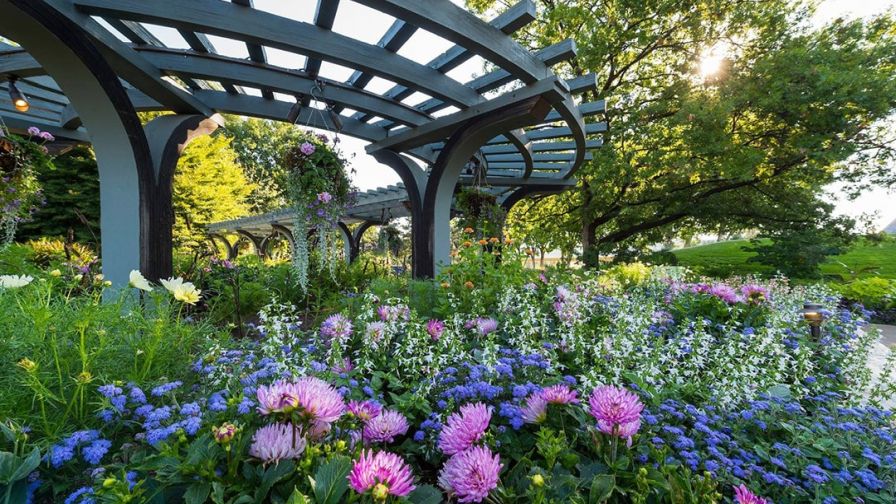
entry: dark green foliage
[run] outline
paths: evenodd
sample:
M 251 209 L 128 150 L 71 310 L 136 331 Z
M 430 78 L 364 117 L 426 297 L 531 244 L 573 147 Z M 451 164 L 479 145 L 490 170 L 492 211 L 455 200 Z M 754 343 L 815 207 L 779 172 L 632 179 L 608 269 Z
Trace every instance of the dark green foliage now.
M 20 225 L 17 239 L 23 241 L 44 236 L 67 237 L 71 229 L 76 241 L 98 245 L 100 209 L 98 167 L 92 148 L 80 145 L 55 158 L 53 164 L 40 166 L 37 173 L 39 183 L 42 188 L 46 204 L 38 208 L 31 220 Z
M 765 235 L 771 242 L 762 242 L 761 239 L 751 240 L 752 246 L 746 249 L 756 253 L 756 256 L 750 258 L 748 262 L 757 262 L 772 267 L 787 276 L 795 278 L 818 278 L 822 275 L 819 266 L 828 261 L 830 257 L 842 254 L 853 240 L 848 228 L 835 224 L 819 229 L 811 227 L 783 230 Z

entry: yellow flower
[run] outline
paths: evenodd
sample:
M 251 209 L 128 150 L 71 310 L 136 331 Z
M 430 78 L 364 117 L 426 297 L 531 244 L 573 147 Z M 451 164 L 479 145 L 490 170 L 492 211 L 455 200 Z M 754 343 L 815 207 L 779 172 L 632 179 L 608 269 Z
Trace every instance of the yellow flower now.
M 443 282 L 439 285 L 443 288 L 448 288 L 450 287 L 450 283 L 448 282 Z
M 33 372 L 37 370 L 38 366 L 35 362 L 27 358 L 23 358 L 16 364 L 23 369 L 28 372 Z
M 176 300 L 192 305 L 199 301 L 199 297 L 202 292 L 196 288 L 194 284 L 190 282 L 185 282 L 182 278 L 179 277 L 175 278 L 170 278 L 166 280 L 161 280 L 162 285 L 171 293 Z
M 62 273 L 61 272 L 59 269 L 55 269 L 49 272 L 50 277 L 51 276 L 54 277 L 60 277 Z
M 90 372 L 86 371 L 81 371 L 76 378 L 76 382 L 84 384 L 89 383 L 92 379 L 92 375 Z
M 532 476 L 532 485 L 536 487 L 540 487 L 544 485 L 544 479 L 542 475 L 540 474 L 536 474 Z
M 129 284 L 130 286 L 147 292 L 152 291 L 153 288 L 146 278 L 143 276 L 139 270 L 132 270 L 129 275 Z
M 505 239 L 505 244 L 507 245 L 511 245 L 513 242 L 513 240 L 509 237 Z

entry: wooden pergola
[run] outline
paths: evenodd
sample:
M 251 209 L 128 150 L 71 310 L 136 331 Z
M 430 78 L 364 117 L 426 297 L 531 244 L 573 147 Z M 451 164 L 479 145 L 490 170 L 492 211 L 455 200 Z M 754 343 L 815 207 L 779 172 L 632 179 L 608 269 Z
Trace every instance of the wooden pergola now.
M 305 22 L 255 8 L 251 0 L 0 0 L 0 34 L 16 44 L 0 46 L 0 72 L 30 99 L 31 109 L 22 114 L 5 97 L 0 98 L 0 117 L 13 130 L 35 125 L 66 142 L 92 142 L 100 169 L 103 273 L 114 282 L 125 283 L 129 270 L 139 268 L 151 279 L 171 274 L 171 184 L 179 153 L 193 137 L 215 131 L 223 112 L 290 122 L 350 135 L 369 142 L 367 153 L 396 171 L 403 182 L 403 203 L 412 222 L 414 275 L 433 276 L 439 264 L 450 260 L 449 223 L 454 187 L 473 181 L 465 172 L 472 159 L 477 165 L 476 181 L 505 190 L 505 201 L 514 202 L 529 194 L 560 191 L 575 184 L 574 173 L 588 158 L 587 151 L 600 146 L 605 123 L 585 119 L 604 113 L 604 100 L 580 104 L 574 97 L 596 88 L 593 74 L 563 80 L 550 68 L 576 55 L 572 40 L 530 52 L 512 39 L 512 33 L 535 20 L 535 5 L 523 0 L 487 22 L 447 0 L 354 0 L 395 20 L 375 45 L 331 30 L 340 12 L 340 0 L 316 0 L 313 22 Z M 398 53 L 417 31 L 430 32 L 454 45 L 429 62 L 417 62 Z M 494 69 L 467 82 L 460 82 L 445 74 L 478 55 Z M 291 69 L 270 64 L 267 53 L 274 49 L 307 57 L 303 69 Z M 210 36 L 245 44 L 248 59 L 229 56 L 217 50 Z M 354 72 L 344 82 L 320 76 L 323 62 L 349 67 Z M 169 47 L 149 29 L 160 26 L 175 30 L 187 47 Z M 172 110 L 142 127 L 135 111 Z M 392 82 L 392 87 L 381 93 L 368 89 L 374 77 Z M 408 98 L 420 92 L 426 100 L 410 106 Z

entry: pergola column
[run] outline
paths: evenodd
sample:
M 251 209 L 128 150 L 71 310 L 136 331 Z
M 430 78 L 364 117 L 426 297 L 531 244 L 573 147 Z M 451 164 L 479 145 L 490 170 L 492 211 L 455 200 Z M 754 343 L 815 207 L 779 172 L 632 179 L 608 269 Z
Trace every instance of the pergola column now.
M 150 150 L 152 161 L 152 177 L 146 183 L 140 184 L 141 221 L 146 223 L 141 229 L 141 270 L 146 277 L 152 280 L 169 277 L 173 272 L 172 253 L 173 249 L 172 232 L 174 221 L 172 201 L 173 179 L 178 160 L 185 147 L 194 139 L 202 135 L 212 134 L 223 120 L 218 114 L 210 118 L 200 115 L 166 115 L 155 118 L 143 127 Z
M 543 120 L 552 107 L 544 97 L 536 96 L 515 103 L 484 116 L 471 120 L 456 131 L 445 144 L 429 173 L 423 200 L 422 231 L 427 239 L 427 245 L 419 273 L 414 276 L 431 277 L 436 276 L 441 265 L 450 263 L 450 228 L 451 208 L 455 186 L 466 164 L 482 146 L 492 138 L 507 131 L 537 123 Z
M 351 264 L 356 260 L 359 253 L 354 241 L 352 233 L 345 223 L 339 221 L 337 225 L 340 235 L 343 241 L 344 252 L 344 256 L 346 263 Z
M 372 152 L 373 157 L 378 161 L 392 168 L 400 177 L 407 193 L 409 209 L 411 216 L 412 275 L 416 278 L 432 276 L 431 269 L 425 265 L 432 262 L 429 250 L 429 237 L 427 233 L 428 227 L 424 224 L 423 197 L 428 181 L 427 175 L 416 163 L 406 156 L 387 149 Z M 357 239 L 360 243 L 360 235 Z

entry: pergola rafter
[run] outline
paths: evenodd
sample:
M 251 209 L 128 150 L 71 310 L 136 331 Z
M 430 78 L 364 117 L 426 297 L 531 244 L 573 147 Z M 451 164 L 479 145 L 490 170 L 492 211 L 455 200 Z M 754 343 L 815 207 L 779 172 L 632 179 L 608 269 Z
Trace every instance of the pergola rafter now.
M 591 156 L 585 151 L 601 146 L 605 123 L 589 119 L 604 112 L 606 102 L 576 103 L 575 96 L 595 90 L 595 76 L 585 75 L 563 80 L 550 67 L 575 57 L 575 44 L 569 39 L 530 53 L 509 36 L 537 18 L 532 0 L 522 0 L 486 23 L 448 0 L 356 0 L 395 19 L 375 44 L 332 31 L 346 2 L 318 0 L 311 23 L 260 10 L 249 0 L 153 0 L 0 0 L 0 7 L 12 17 L 0 20 L 0 32 L 24 47 L 0 45 L 0 73 L 19 77 L 18 85 L 31 99 L 32 108 L 26 116 L 0 101 L 0 114 L 10 128 L 21 129 L 30 121 L 70 142 L 92 141 L 97 121 L 79 113 L 91 100 L 72 99 L 71 82 L 56 84 L 54 72 L 66 65 L 43 66 L 44 46 L 80 44 L 76 64 L 107 68 L 118 78 L 95 88 L 129 105 L 115 105 L 121 115 L 137 110 L 166 110 L 208 118 L 219 112 L 294 122 L 333 132 L 341 122 L 340 132 L 371 142 L 368 152 L 400 173 L 404 186 L 390 188 L 376 198 L 404 197 L 404 214 L 431 229 L 429 204 L 436 203 L 435 219 L 445 223 L 445 198 L 453 184 L 487 184 L 504 195 L 560 191 L 575 184 L 573 174 Z M 428 62 L 417 62 L 398 53 L 423 30 L 454 44 Z M 445 248 L 415 231 L 415 255 L 429 266 L 414 269 L 431 275 Z M 446 73 L 478 56 L 490 65 L 487 74 L 461 83 Z M 304 65 L 287 68 L 270 63 L 266 47 L 305 57 Z M 222 53 L 209 36 L 221 37 L 245 45 L 249 60 Z M 155 128 L 153 135 L 181 135 L 196 119 L 166 120 L 170 128 Z M 324 63 L 343 66 L 353 71 L 346 80 L 328 78 Z M 185 43 L 172 44 L 152 28 L 157 25 L 175 30 Z M 378 203 L 354 209 L 359 219 L 374 222 Z M 483 171 L 474 180 L 460 166 L 473 157 Z M 144 132 L 129 132 L 129 138 L 146 137 L 152 152 L 162 152 L 153 142 L 171 142 L 174 138 L 154 140 Z M 375 77 L 395 83 L 384 92 L 373 92 L 369 88 Z M 407 99 L 418 92 L 429 98 L 412 106 Z M 37 21 L 24 30 L 12 19 Z M 425 165 L 422 169 L 403 158 L 411 155 Z M 67 36 L 48 41 L 61 30 Z M 88 43 L 97 51 L 83 51 Z M 167 205 L 163 200 L 146 205 Z M 327 107 L 337 118 L 322 111 Z

